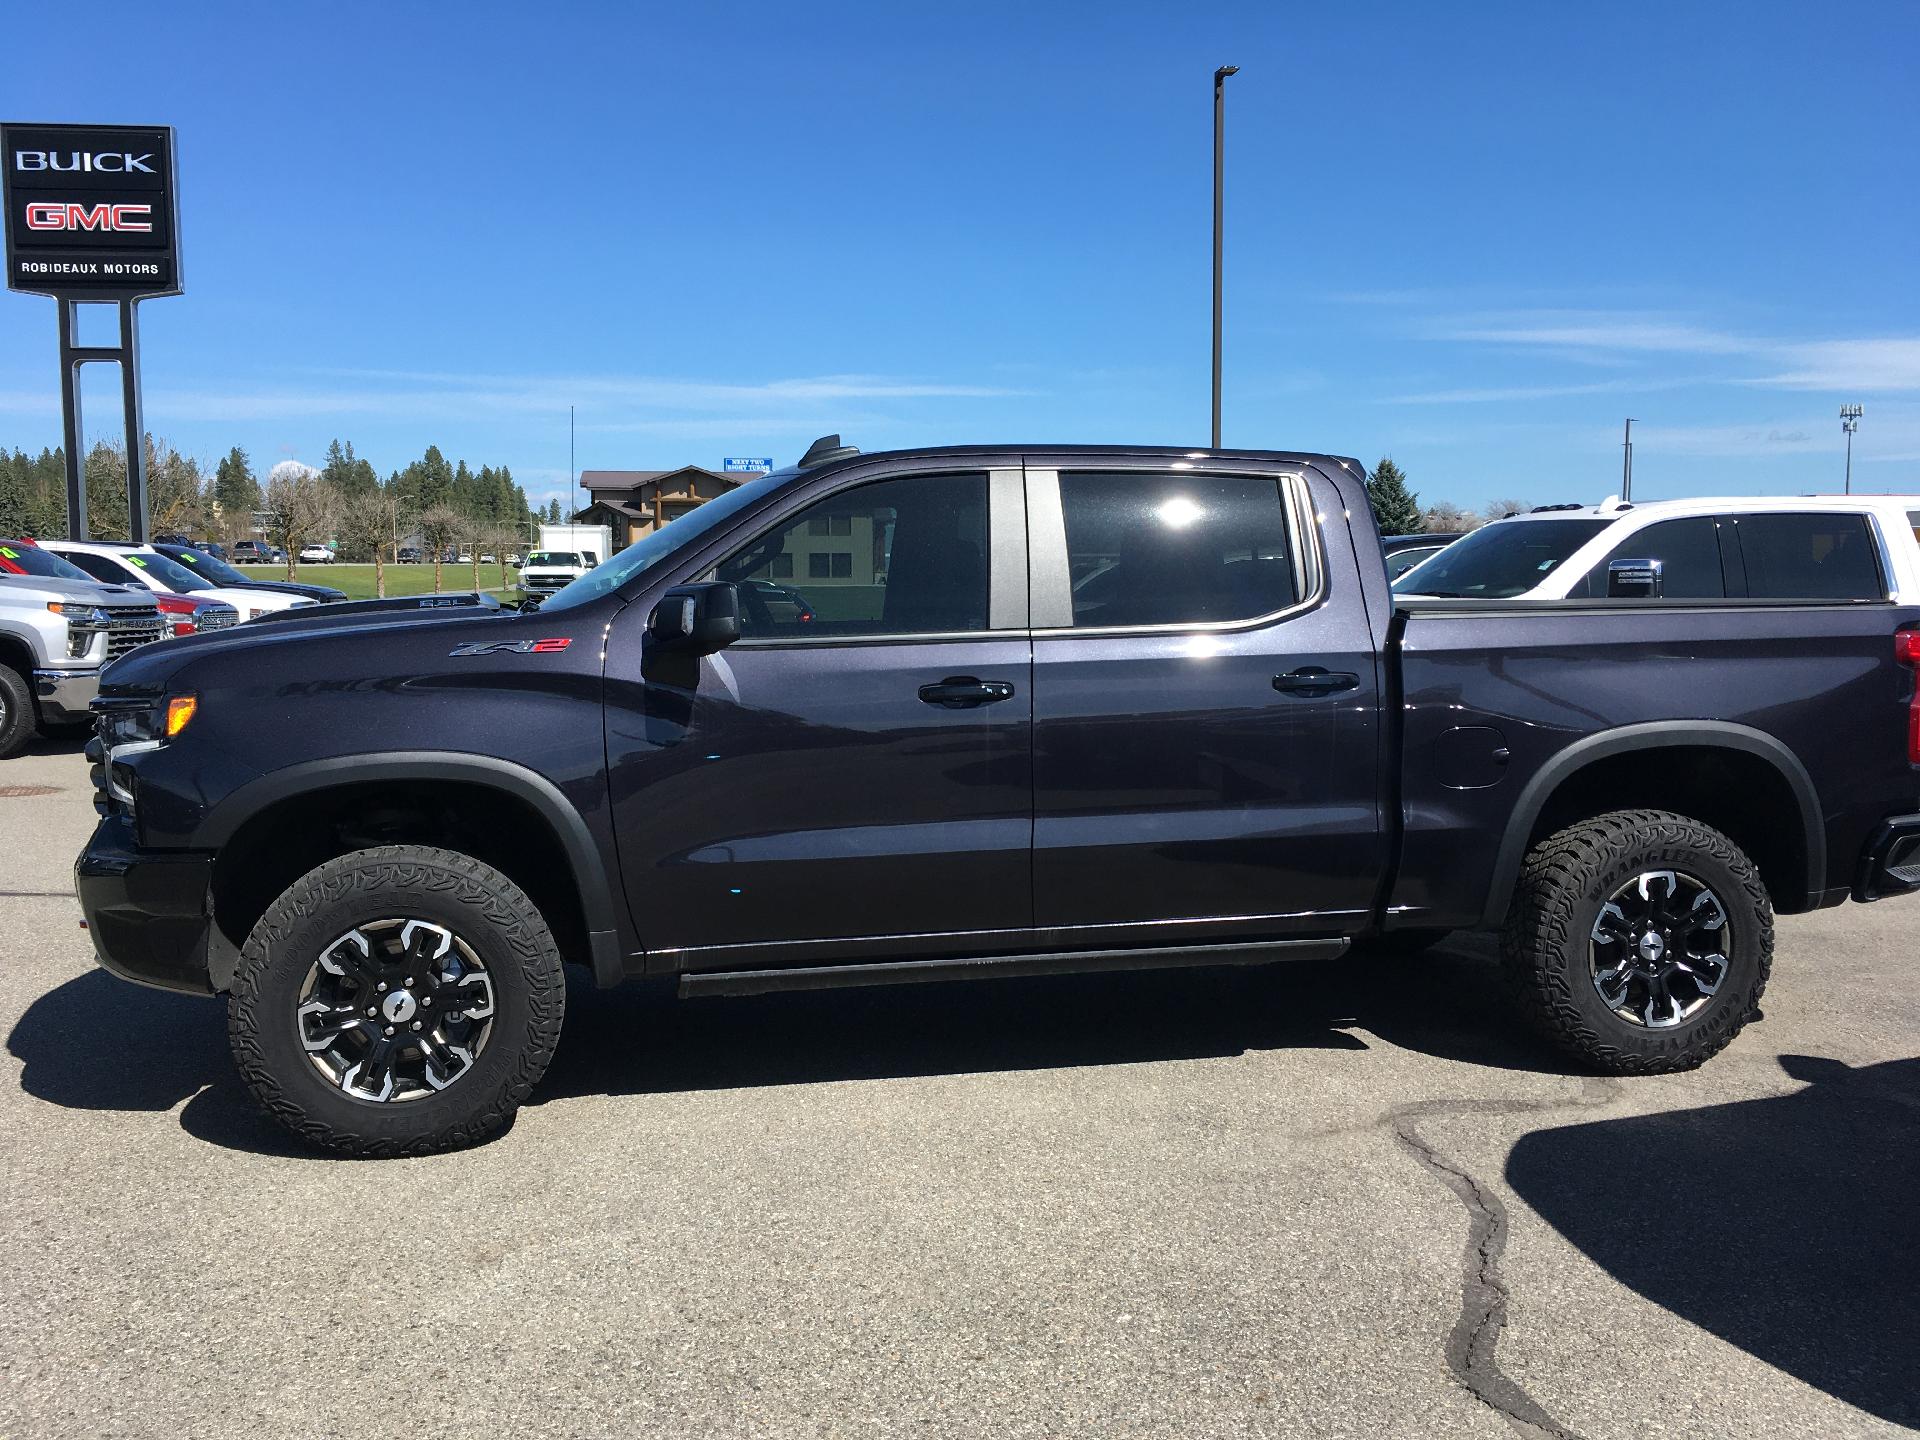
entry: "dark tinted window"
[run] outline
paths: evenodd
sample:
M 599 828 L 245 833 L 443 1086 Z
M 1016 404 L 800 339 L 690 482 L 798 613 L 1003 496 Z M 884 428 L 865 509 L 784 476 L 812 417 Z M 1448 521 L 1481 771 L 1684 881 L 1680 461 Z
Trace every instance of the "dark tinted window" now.
M 905 477 L 853 488 L 823 499 L 759 538 L 716 567 L 713 577 L 730 582 L 769 582 L 741 585 L 742 629 L 745 636 L 871 635 L 976 631 L 988 628 L 987 514 L 988 486 L 985 474 Z M 778 588 L 780 604 L 768 604 L 767 591 Z
M 135 579 L 113 560 L 103 555 L 91 552 L 75 551 L 65 557 L 91 577 L 109 583 L 121 585 L 136 584 Z
M 6 573 L 57 577 L 70 580 L 85 580 L 91 577 L 60 557 L 37 546 L 8 541 L 0 541 L 0 573 Z
M 1418 564 L 1440 552 L 1441 546 L 1422 548 L 1409 548 L 1387 552 L 1385 556 L 1386 569 L 1389 580 L 1396 579 Z
M 1184 624 L 1249 619 L 1281 609 L 1299 599 L 1279 481 L 1274 478 L 1204 477 L 1178 474 L 1061 474 L 1059 481 L 1072 586 L 1073 622 L 1076 627 Z
M 1402 576 L 1392 584 L 1396 593 L 1447 597 L 1510 598 L 1532 590 L 1610 522 L 1602 519 L 1526 520 L 1494 522 L 1454 542 L 1438 555 Z
M 1601 599 L 1608 594 L 1608 566 L 1616 559 L 1656 560 L 1662 563 L 1662 595 L 1667 598 L 1724 598 L 1726 594 L 1716 522 L 1713 517 L 1692 517 L 1653 524 L 1622 541 L 1585 578 L 1585 595 Z
M 217 558 L 188 547 L 182 547 L 172 550 L 162 550 L 170 558 L 220 585 L 252 583 L 247 577 Z
M 1779 513 L 1741 516 L 1737 524 L 1750 597 L 1776 599 L 1873 599 L 1885 597 L 1867 518 L 1859 514 L 1819 514 Z

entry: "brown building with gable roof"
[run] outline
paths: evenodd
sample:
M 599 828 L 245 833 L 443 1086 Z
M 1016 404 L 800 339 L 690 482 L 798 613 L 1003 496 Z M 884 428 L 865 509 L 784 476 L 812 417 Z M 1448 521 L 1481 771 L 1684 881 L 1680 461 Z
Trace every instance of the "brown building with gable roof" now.
M 690 465 L 671 470 L 586 470 L 581 473 L 581 484 L 593 497 L 592 503 L 571 516 L 573 523 L 609 525 L 616 551 L 705 502 L 729 491 L 750 476 L 725 474 Z

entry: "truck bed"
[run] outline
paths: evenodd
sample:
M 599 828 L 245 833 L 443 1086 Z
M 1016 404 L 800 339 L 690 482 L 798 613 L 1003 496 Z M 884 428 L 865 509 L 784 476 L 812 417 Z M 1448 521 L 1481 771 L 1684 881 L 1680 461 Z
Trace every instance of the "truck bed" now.
M 1906 751 L 1913 672 L 1895 659 L 1893 632 L 1920 621 L 1920 609 L 1882 602 L 1588 600 L 1540 602 L 1404 599 L 1396 605 L 1387 656 L 1402 780 L 1389 808 L 1401 829 L 1395 871 L 1384 889 L 1387 928 L 1496 926 L 1527 848 L 1558 827 L 1555 816 L 1599 795 L 1609 808 L 1681 808 L 1696 794 L 1736 819 L 1725 827 L 1759 864 L 1780 911 L 1836 904 L 1846 896 L 1862 846 L 1890 810 L 1916 808 L 1920 790 Z

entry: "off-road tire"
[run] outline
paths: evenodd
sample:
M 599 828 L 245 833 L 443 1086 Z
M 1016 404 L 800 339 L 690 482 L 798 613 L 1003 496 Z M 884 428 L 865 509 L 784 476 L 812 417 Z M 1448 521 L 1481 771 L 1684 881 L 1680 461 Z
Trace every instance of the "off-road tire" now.
M 26 678 L 8 664 L 0 663 L 0 759 L 10 758 L 20 753 L 38 733 L 36 710 L 31 687 Z
M 237 1066 L 255 1100 L 296 1134 L 318 1146 L 355 1156 L 382 1157 L 426 1154 L 474 1144 L 504 1127 L 544 1073 L 561 1031 L 566 997 L 562 962 L 550 930 L 526 894 L 504 874 L 468 856 L 444 849 L 404 845 L 366 849 L 328 861 L 289 885 L 255 925 L 241 953 L 229 1002 L 229 1039 Z M 441 1093 L 401 1103 L 380 1103 L 349 1096 L 321 1076 L 302 1048 L 296 1018 L 299 990 L 321 950 L 349 929 L 396 915 L 425 920 L 451 929 L 480 956 L 493 983 L 495 1011 L 489 1037 L 468 1071 Z
M 1696 1068 L 1729 1044 L 1757 1011 L 1771 969 L 1774 910 L 1753 862 L 1725 834 L 1688 817 L 1653 809 L 1611 812 L 1565 829 L 1540 842 L 1526 857 L 1502 936 L 1503 966 L 1524 1013 L 1561 1049 L 1601 1072 L 1618 1075 L 1671 1073 Z M 1639 872 L 1676 869 L 1703 880 L 1723 902 L 1731 929 L 1727 975 L 1710 1001 L 1696 1014 L 1670 1029 L 1647 1029 L 1624 1019 L 1605 1004 L 1592 982 L 1589 935 L 1607 897 Z

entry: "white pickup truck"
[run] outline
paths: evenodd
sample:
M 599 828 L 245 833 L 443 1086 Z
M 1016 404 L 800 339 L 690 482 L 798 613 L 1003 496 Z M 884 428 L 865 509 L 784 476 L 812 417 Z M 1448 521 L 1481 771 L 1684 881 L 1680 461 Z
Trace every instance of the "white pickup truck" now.
M 0 540 L 0 759 L 16 754 L 38 733 L 91 721 L 89 709 L 104 665 L 135 648 L 161 638 L 164 632 L 152 592 L 100 583 L 52 553 L 25 541 Z

